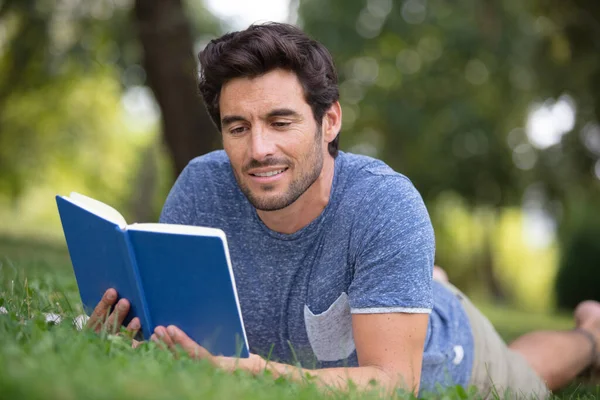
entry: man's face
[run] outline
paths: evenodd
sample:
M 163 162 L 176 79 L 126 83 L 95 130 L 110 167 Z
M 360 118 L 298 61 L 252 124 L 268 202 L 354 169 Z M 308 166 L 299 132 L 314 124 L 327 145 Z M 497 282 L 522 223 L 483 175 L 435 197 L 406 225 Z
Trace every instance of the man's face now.
M 324 145 L 321 129 L 314 120 L 311 108 L 305 100 L 302 87 L 295 74 L 288 71 L 277 69 L 257 78 L 237 78 L 228 82 L 222 87 L 220 99 L 220 110 L 224 148 L 230 160 L 239 187 L 256 209 L 264 211 L 274 211 L 287 207 L 299 198 L 315 181 L 319 176 L 323 167 Z

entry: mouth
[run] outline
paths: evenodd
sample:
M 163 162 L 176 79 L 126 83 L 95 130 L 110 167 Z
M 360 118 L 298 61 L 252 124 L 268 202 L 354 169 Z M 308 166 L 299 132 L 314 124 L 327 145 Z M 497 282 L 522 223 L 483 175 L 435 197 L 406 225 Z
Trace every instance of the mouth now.
M 263 172 L 259 172 L 251 173 L 249 174 L 256 177 L 270 177 L 278 175 L 286 171 L 287 169 L 288 168 L 283 168 L 281 169 Z
M 252 172 L 249 172 L 250 177 L 255 181 L 259 183 L 268 183 L 273 182 L 281 178 L 285 173 L 288 169 L 288 167 L 281 168 L 268 170 L 256 170 Z

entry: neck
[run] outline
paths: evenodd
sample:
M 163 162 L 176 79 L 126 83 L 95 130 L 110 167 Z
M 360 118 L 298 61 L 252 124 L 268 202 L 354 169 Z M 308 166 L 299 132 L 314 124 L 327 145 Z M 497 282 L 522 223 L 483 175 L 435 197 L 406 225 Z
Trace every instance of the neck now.
M 257 214 L 266 226 L 270 229 L 277 232 L 287 234 L 295 233 L 309 224 L 321 214 L 329 202 L 334 174 L 334 158 L 328 155 L 324 159 L 321 173 L 315 182 L 292 204 L 280 210 L 274 211 L 265 211 L 257 210 Z

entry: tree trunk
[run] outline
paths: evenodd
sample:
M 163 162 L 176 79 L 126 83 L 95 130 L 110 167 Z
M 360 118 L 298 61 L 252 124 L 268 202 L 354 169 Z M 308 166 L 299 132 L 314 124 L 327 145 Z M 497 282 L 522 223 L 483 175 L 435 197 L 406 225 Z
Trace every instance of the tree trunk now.
M 496 211 L 494 210 L 487 210 L 478 216 L 484 231 L 482 251 L 479 258 L 480 268 L 484 284 L 493 301 L 501 304 L 506 301 L 506 294 L 497 276 L 495 264 L 492 252 L 493 229 L 497 220 Z
M 147 222 L 156 220 L 155 210 L 153 202 L 158 181 L 157 170 L 157 150 L 154 142 L 143 149 L 140 155 L 140 160 L 139 164 L 133 185 L 133 189 L 130 199 L 130 207 L 134 222 Z
M 139 37 L 144 53 L 143 63 L 147 76 L 147 82 L 154 94 L 162 112 L 162 126 L 163 138 L 171 155 L 175 176 L 179 174 L 191 159 L 214 149 L 217 142 L 216 130 L 207 113 L 197 89 L 197 65 L 193 52 L 193 41 L 188 21 L 185 16 L 181 0 L 135 0 L 135 16 Z

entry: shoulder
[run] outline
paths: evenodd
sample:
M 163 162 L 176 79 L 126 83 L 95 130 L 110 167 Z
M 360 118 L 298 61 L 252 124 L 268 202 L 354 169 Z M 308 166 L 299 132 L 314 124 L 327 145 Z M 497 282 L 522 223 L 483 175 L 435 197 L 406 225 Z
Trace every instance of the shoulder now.
M 213 172 L 222 171 L 226 171 L 231 168 L 229 159 L 224 150 L 217 150 L 197 157 L 191 160 L 186 167 L 183 172 L 187 174 L 199 174 L 208 175 Z
M 385 163 L 381 160 L 368 156 L 350 153 L 340 152 L 340 156 L 345 164 L 346 168 L 351 170 L 377 176 L 396 175 L 400 175 Z
M 356 241 L 356 249 L 369 244 L 380 246 L 390 246 L 397 249 L 402 246 L 410 244 L 415 245 L 428 251 L 434 247 L 434 233 L 429 213 L 421 195 L 415 186 L 408 177 L 395 171 L 382 161 L 362 156 L 353 155 L 343 161 L 349 166 L 346 186 L 340 206 L 341 214 L 351 219 L 352 235 Z
M 180 174 L 171 190 L 171 194 L 180 192 L 184 192 L 188 196 L 206 196 L 224 184 L 228 184 L 233 178 L 229 179 L 232 174 L 228 157 L 224 151 L 220 150 L 211 152 L 195 158 L 190 161 Z
M 343 163 L 345 171 L 346 181 L 344 191 L 347 196 L 358 199 L 362 206 L 372 209 L 381 207 L 390 206 L 395 209 L 402 205 L 413 203 L 420 207 L 423 203 L 420 193 L 408 177 L 394 170 L 381 160 L 365 156 L 348 153 L 343 153 Z
M 191 160 L 181 173 L 173 189 L 187 191 L 199 197 L 214 196 L 220 195 L 224 190 L 227 194 L 235 188 L 235 181 L 228 156 L 223 150 L 217 150 L 195 158 Z
M 161 216 L 161 222 L 182 223 L 191 225 L 207 223 L 205 219 L 199 219 L 205 214 L 209 215 L 218 214 L 220 208 L 225 207 L 225 203 L 237 200 L 235 181 L 227 155 L 222 150 L 212 152 L 195 158 L 188 163 L 175 182 L 165 202 Z

